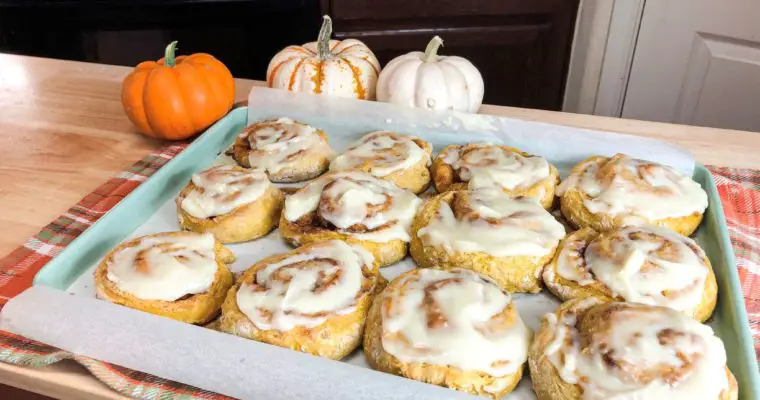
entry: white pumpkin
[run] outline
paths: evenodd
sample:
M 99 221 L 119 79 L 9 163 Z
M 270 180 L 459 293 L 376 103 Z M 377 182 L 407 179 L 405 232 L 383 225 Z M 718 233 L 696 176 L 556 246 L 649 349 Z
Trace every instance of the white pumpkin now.
M 329 16 L 324 16 L 317 42 L 312 42 L 299 46 L 289 46 L 276 54 L 269 64 L 267 71 L 267 83 L 269 87 L 318 94 L 325 94 L 362 99 L 374 100 L 377 81 L 380 65 L 372 51 L 360 40 L 348 39 L 343 41 L 329 40 L 332 33 L 332 23 Z
M 484 92 L 484 83 L 481 75 L 477 68 L 465 58 L 454 56 L 437 56 L 438 49 L 444 42 L 436 35 L 429 43 L 424 53 L 417 51 L 400 56 L 390 61 L 380 73 L 377 88 L 377 99 L 381 101 L 407 106 L 439 110 L 452 110 L 475 113 L 482 103 Z

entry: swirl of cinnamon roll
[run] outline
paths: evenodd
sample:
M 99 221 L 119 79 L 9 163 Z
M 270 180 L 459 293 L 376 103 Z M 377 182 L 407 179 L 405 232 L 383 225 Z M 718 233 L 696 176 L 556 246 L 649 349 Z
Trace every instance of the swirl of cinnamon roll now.
M 606 301 L 625 301 L 669 307 L 703 321 L 709 318 L 715 306 L 717 298 L 717 283 L 709 261 L 704 252 L 693 240 L 664 228 L 654 227 L 625 227 L 601 234 L 588 227 L 573 233 L 563 240 L 553 261 L 544 269 L 543 276 L 544 282 L 551 292 L 563 300 L 595 296 Z
M 541 157 L 535 156 L 507 146 L 480 143 L 464 145 L 452 145 L 445 147 L 434 161 L 432 169 L 433 181 L 438 192 L 454 190 L 493 188 L 499 189 L 514 197 L 519 196 L 536 198 L 547 210 L 552 206 L 556 187 L 559 181 L 559 174 L 556 168 Z
M 326 171 L 334 154 L 328 143 L 327 138 L 324 132 L 309 125 L 297 122 L 287 118 L 282 118 L 275 120 L 259 121 L 247 127 L 238 137 L 232 149 L 233 158 L 244 167 L 263 170 L 273 182 L 298 182 L 308 180 L 320 175 Z
M 540 292 L 540 277 L 542 269 L 552 258 L 559 242 L 565 236 L 565 229 L 555 218 L 533 199 L 511 197 L 499 190 L 483 189 L 476 191 L 453 191 L 440 194 L 427 201 L 415 219 L 412 229 L 411 255 L 419 266 L 444 269 L 457 268 L 467 268 L 486 275 L 509 292 Z
M 271 183 L 264 172 L 230 165 L 223 165 L 213 167 L 193 175 L 191 181 L 180 193 L 176 199 L 178 217 L 180 225 L 184 229 L 202 233 L 207 232 L 211 233 L 224 243 L 247 241 L 266 235 L 276 226 L 284 197 L 280 190 Z
M 335 240 L 309 244 L 285 254 L 272 256 L 258 262 L 243 274 L 228 294 L 222 309 L 220 330 L 244 337 L 333 359 L 340 359 L 352 352 L 360 343 L 367 312 L 377 283 L 378 275 L 373 256 L 362 247 Z
M 697 182 L 669 167 L 644 160 L 633 159 L 620 153 L 612 158 L 600 157 L 590 157 L 574 167 L 567 179 L 560 184 L 557 192 L 561 199 L 561 211 L 575 227 L 591 227 L 598 231 L 606 231 L 626 225 L 642 225 L 646 224 L 663 226 L 686 236 L 691 235 L 698 226 L 708 205 L 707 195 Z
M 388 181 L 379 179 L 365 172 L 353 171 L 329 173 L 311 182 L 286 199 L 280 223 L 280 231 L 285 239 L 294 245 L 332 239 L 345 240 L 362 245 L 373 254 L 381 266 L 391 265 L 405 256 L 410 236 L 411 224 L 421 200 L 411 192 L 400 188 Z
M 367 172 L 376 177 L 393 182 L 398 186 L 418 194 L 426 190 L 430 182 L 430 174 L 428 170 L 431 160 L 432 146 L 427 142 L 419 138 L 388 131 L 377 131 L 368 134 L 349 146 L 345 153 L 336 157 L 330 165 L 330 171 L 340 171 L 355 170 Z
M 710 399 L 723 400 L 736 399 L 738 390 L 736 380 L 726 366 L 726 354 L 723 344 L 710 328 L 683 314 L 669 308 L 632 303 L 603 303 L 593 298 L 571 300 L 563 304 L 555 314 L 547 314 L 530 349 L 529 363 L 534 389 L 539 399 L 674 399 Z
M 500 398 L 511 391 L 518 383 L 522 374 L 532 333 L 519 316 L 509 295 L 491 281 L 469 270 L 455 269 L 448 271 L 433 269 L 416 269 L 403 274 L 392 281 L 375 300 L 368 316 L 364 347 L 367 358 L 373 368 L 405 377 L 493 398 Z
M 226 293 L 232 284 L 233 277 L 226 264 L 234 262 L 235 256 L 211 235 L 188 232 L 169 232 L 145 236 L 123 243 L 110 252 L 101 262 L 95 272 L 96 291 L 99 297 L 121 305 L 191 323 L 205 323 L 217 314 Z

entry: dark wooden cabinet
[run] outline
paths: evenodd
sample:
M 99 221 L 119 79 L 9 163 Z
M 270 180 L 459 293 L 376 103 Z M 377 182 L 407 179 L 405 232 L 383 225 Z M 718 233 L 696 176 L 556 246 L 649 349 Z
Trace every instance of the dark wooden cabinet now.
M 556 110 L 560 109 L 576 14 L 579 0 L 0 0 L 0 51 L 39 56 L 134 66 L 142 60 L 160 58 L 165 45 L 172 40 L 179 40 L 180 53 L 207 52 L 222 60 L 237 77 L 263 80 L 270 58 L 284 46 L 316 40 L 322 13 L 333 16 L 336 39 L 353 37 L 364 41 L 376 54 L 383 65 L 396 56 L 415 50 L 422 50 L 433 35 L 440 35 L 446 42 L 440 53 L 466 57 L 478 67 L 485 79 L 485 103 Z
M 270 58 L 285 46 L 315 39 L 321 22 L 318 0 L 0 0 L 0 52 L 112 64 L 133 66 L 143 61 L 162 57 L 165 45 L 174 40 L 179 40 L 178 52 L 183 55 L 198 52 L 210 53 L 224 62 L 236 77 L 264 80 Z
M 444 40 L 444 47 L 439 53 L 467 57 L 481 72 L 485 82 L 485 103 L 555 110 L 560 110 L 573 32 L 579 0 L 382 0 L 321 0 L 321 12 L 333 16 L 335 37 L 341 39 L 351 37 L 364 41 L 375 53 L 383 65 L 396 56 L 415 50 L 422 50 L 433 35 L 440 35 Z

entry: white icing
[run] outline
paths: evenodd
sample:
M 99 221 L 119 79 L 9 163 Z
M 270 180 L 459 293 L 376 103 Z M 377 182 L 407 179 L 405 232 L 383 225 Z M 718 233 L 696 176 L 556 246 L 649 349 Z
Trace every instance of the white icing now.
M 259 170 L 244 170 L 238 167 L 224 165 L 210 168 L 192 176 L 192 181 L 196 188 L 190 192 L 181 202 L 181 208 L 191 215 L 197 218 L 208 218 L 228 214 L 240 206 L 254 202 L 262 196 L 271 184 L 264 172 Z
M 215 240 L 212 234 L 199 234 L 188 232 L 172 235 L 156 235 L 140 238 L 135 246 L 127 247 L 115 253 L 111 259 L 107 261 L 107 279 L 114 283 L 118 289 L 144 300 L 153 300 L 174 301 L 184 296 L 205 292 L 212 284 L 218 268 L 214 251 Z
M 468 270 L 445 271 L 434 269 L 419 269 L 416 274 L 408 275 L 395 285 L 396 290 L 387 293 L 382 304 L 382 345 L 384 350 L 403 362 L 453 366 L 465 371 L 481 371 L 497 377 L 515 373 L 526 360 L 528 347 L 532 334 L 514 309 L 510 311 L 515 313 L 511 322 L 504 322 L 504 310 L 511 305 L 511 298 L 495 284 Z
M 604 340 L 593 341 L 583 350 L 577 328 L 575 314 L 568 314 L 561 321 L 556 318 L 547 318 L 555 337 L 545 350 L 545 354 L 565 382 L 583 387 L 583 400 L 610 399 L 627 400 L 668 399 L 675 400 L 718 399 L 721 392 L 729 387 L 725 370 L 726 358 L 723 343 L 714 334 L 711 328 L 698 322 L 683 314 L 664 308 L 626 304 L 624 308 L 608 316 L 609 321 L 605 321 L 609 330 L 603 335 Z M 619 364 L 624 362 L 625 368 L 610 367 L 605 360 L 605 356 L 611 357 Z M 664 379 L 663 373 L 680 370 L 681 374 Z
M 251 149 L 249 153 L 248 158 L 251 168 L 260 169 L 270 173 L 277 173 L 287 168 L 291 168 L 298 163 L 303 153 L 320 154 L 327 158 L 333 158 L 333 152 L 326 141 L 319 135 L 314 127 L 296 122 L 288 118 L 281 118 L 275 121 L 264 121 L 256 123 L 248 127 L 241 136 L 247 140 Z
M 582 258 L 581 249 L 585 247 L 585 242 L 578 240 L 570 240 L 571 236 L 565 240 L 564 244 L 560 249 L 557 258 L 557 274 L 565 279 L 576 282 L 584 287 L 595 282 L 594 277 L 587 269 L 581 267 L 579 263 L 583 262 Z M 554 280 L 553 268 L 546 268 L 544 273 L 548 280 Z
M 332 316 L 343 315 L 353 312 L 360 297 L 367 294 L 373 288 L 366 285 L 367 277 L 372 271 L 374 259 L 371 254 L 359 246 L 351 245 L 342 241 L 326 241 L 311 246 L 308 250 L 293 254 L 278 262 L 272 263 L 257 271 L 255 282 L 251 284 L 245 283 L 240 286 L 236 296 L 238 307 L 258 329 L 287 331 L 299 326 L 310 328 L 320 325 Z
M 335 226 L 336 231 L 364 240 L 383 242 L 394 240 L 410 241 L 411 223 L 421 202 L 419 198 L 411 192 L 400 188 L 388 181 L 381 180 L 367 173 L 355 171 L 348 171 L 323 176 L 313 181 L 286 199 L 283 211 L 287 221 L 295 221 L 307 214 L 314 212 Z M 360 225 L 366 228 L 363 233 L 351 228 Z
M 550 173 L 550 168 L 548 163 L 544 158 L 535 156 L 526 157 L 514 152 L 506 150 L 499 146 L 487 144 L 478 144 L 465 147 L 456 147 L 450 148 L 439 156 L 443 161 L 454 169 L 461 180 L 467 182 L 469 189 L 476 189 L 497 187 L 509 190 L 526 189 L 547 178 Z
M 371 166 L 368 172 L 377 177 L 383 177 L 397 171 L 409 168 L 424 160 L 426 165 L 430 165 L 430 155 L 408 136 L 388 131 L 377 131 L 367 135 L 352 144 L 344 154 L 340 155 L 333 160 L 330 167 L 330 171 L 341 171 L 354 169 L 367 163 Z
M 696 254 L 692 248 L 699 249 L 694 241 L 664 228 L 652 227 L 628 227 L 617 232 L 612 239 L 611 252 L 604 252 L 600 240 L 595 240 L 590 243 L 585 253 L 587 264 L 597 279 L 610 289 L 616 295 L 622 296 L 626 301 L 654 305 L 666 306 L 674 309 L 692 314 L 700 304 L 708 269 L 703 260 L 704 254 L 700 249 Z M 652 239 L 642 238 L 635 240 L 630 235 L 654 236 Z M 663 292 L 670 293 L 667 297 Z
M 498 190 L 479 190 L 459 195 L 466 196 L 465 204 L 473 211 L 466 216 L 456 215 L 448 203 L 442 201 L 436 215 L 427 224 L 417 232 L 424 245 L 442 246 L 449 251 L 468 252 L 484 252 L 498 257 L 511 256 L 532 256 L 540 258 L 550 253 L 565 235 L 565 229 L 553 216 L 531 198 L 514 199 Z
M 681 217 L 704 212 L 708 205 L 707 195 L 698 183 L 669 167 L 648 161 L 633 159 L 623 155 L 618 155 L 608 161 L 601 172 L 599 162 L 589 162 L 581 172 L 570 175 L 559 187 L 557 195 L 562 195 L 569 187 L 574 187 L 587 194 L 589 198 L 584 199 L 584 206 L 592 213 L 603 213 L 615 216 L 636 217 L 652 220 Z

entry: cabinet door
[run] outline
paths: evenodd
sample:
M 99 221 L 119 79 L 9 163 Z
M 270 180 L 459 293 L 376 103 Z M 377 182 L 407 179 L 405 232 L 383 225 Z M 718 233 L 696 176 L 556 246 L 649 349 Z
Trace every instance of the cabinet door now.
M 334 18 L 335 38 L 342 39 L 351 37 L 364 41 L 375 53 L 383 65 L 396 56 L 415 50 L 422 50 L 433 35 L 440 35 L 444 40 L 444 46 L 439 53 L 462 56 L 470 60 L 482 73 L 485 83 L 484 103 L 556 110 L 560 110 L 578 0 L 475 0 L 443 1 L 389 0 L 383 1 L 361 0 L 323 0 L 321 10 Z
M 760 114 L 757 109 L 760 102 L 760 3 L 756 0 L 736 0 L 729 3 L 719 0 L 652 0 L 645 3 L 622 113 L 624 117 L 702 126 L 760 131 Z

